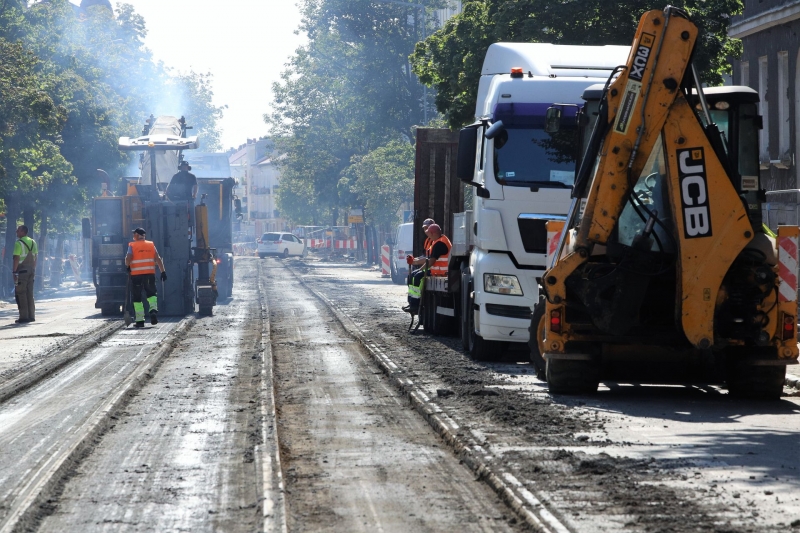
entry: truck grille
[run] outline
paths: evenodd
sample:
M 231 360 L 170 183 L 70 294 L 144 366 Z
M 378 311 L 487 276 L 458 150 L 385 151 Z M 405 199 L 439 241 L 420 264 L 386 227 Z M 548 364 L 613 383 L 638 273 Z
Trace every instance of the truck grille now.
M 546 224 L 547 220 L 543 219 L 522 218 L 518 218 L 518 223 L 520 234 L 524 249 L 528 253 L 546 254 L 547 250 L 547 237 Z
M 494 304 L 490 304 L 486 303 L 485 307 L 488 314 L 510 318 L 529 320 L 531 317 L 531 309 L 528 307 L 506 305 Z

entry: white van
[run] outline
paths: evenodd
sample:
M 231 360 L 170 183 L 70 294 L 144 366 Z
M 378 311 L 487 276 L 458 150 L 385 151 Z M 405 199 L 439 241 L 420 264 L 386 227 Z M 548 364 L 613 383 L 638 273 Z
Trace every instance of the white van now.
M 394 240 L 393 254 L 391 258 L 391 269 L 392 281 L 397 284 L 405 284 L 408 273 L 408 265 L 406 261 L 406 256 L 413 253 L 413 223 L 405 223 L 398 226 Z

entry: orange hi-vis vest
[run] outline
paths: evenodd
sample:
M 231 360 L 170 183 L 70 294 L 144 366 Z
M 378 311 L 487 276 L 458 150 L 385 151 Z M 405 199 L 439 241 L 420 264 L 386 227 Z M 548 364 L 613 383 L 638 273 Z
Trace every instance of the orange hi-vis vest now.
M 156 249 L 153 241 L 142 240 L 129 242 L 132 252 L 132 260 L 130 265 L 131 271 L 131 275 L 145 275 L 150 274 L 155 275 L 155 263 Z
M 443 242 L 447 247 L 447 253 L 439 257 L 430 267 L 430 274 L 433 276 L 447 276 L 450 252 L 452 245 L 447 236 L 441 235 L 439 239 L 432 241 L 428 250 L 427 250 L 429 258 L 435 245 L 439 242 Z

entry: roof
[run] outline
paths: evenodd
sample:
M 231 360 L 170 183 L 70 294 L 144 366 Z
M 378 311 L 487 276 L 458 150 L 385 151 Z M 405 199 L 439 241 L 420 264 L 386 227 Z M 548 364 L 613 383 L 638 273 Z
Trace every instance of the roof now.
M 630 46 L 621 46 L 615 45 L 597 46 L 558 45 L 546 43 L 496 43 L 489 46 L 483 64 L 481 75 L 508 74 L 512 67 L 522 67 L 524 72 L 530 72 L 535 76 L 551 76 L 607 77 L 616 66 L 625 63 L 630 51 Z

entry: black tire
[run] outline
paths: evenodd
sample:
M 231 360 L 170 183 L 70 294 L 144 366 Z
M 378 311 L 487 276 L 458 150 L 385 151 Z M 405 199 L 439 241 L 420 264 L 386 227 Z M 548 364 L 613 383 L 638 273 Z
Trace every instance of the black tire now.
M 599 384 L 599 370 L 595 362 L 586 360 L 548 359 L 546 363 L 546 378 L 550 392 L 554 394 L 592 394 L 596 392 Z
M 465 351 L 469 351 L 469 346 L 470 320 L 474 320 L 473 302 L 470 296 L 472 289 L 468 267 L 465 269 L 462 265 L 461 278 L 461 290 L 460 294 L 461 300 L 461 312 L 459 318 L 459 332 L 462 346 Z
M 543 341 L 545 329 L 547 325 L 545 319 L 546 304 L 544 296 L 540 296 L 539 302 L 534 306 L 534 310 L 531 314 L 531 323 L 529 327 L 529 339 L 528 343 L 529 349 L 529 357 L 532 365 L 535 370 L 537 378 L 544 381 L 546 380 L 546 363 L 543 357 L 544 351 Z
M 768 400 L 778 400 L 782 396 L 786 370 L 786 366 L 759 366 L 732 362 L 726 365 L 726 384 L 731 396 L 737 398 Z
M 101 306 L 101 316 L 115 316 L 121 314 L 120 308 L 120 304 L 107 304 Z
M 213 307 L 211 306 L 201 306 L 200 308 L 199 306 L 198 314 L 201 316 L 213 316 Z
M 393 258 L 390 258 L 390 276 L 393 283 L 399 285 L 403 283 L 403 278 L 400 276 Z
M 282 254 L 282 258 L 284 259 L 287 259 L 289 256 L 289 252 L 288 247 L 286 250 L 285 248 Z
M 500 341 L 489 341 L 484 339 L 475 332 L 474 321 L 474 310 L 469 316 L 469 331 L 468 354 L 470 359 L 474 361 L 496 362 L 502 359 L 506 350 L 507 343 Z M 470 302 L 472 305 L 472 298 Z
M 188 266 L 185 274 L 183 291 L 184 289 L 184 314 L 189 314 L 194 312 L 195 308 L 195 298 L 194 275 L 193 266 Z M 162 299 L 166 297 L 166 293 L 160 296 Z
M 427 319 L 426 330 L 433 335 L 439 336 L 443 334 L 443 329 L 442 318 L 437 314 L 436 310 L 438 303 L 438 295 L 434 292 L 425 294 Z

